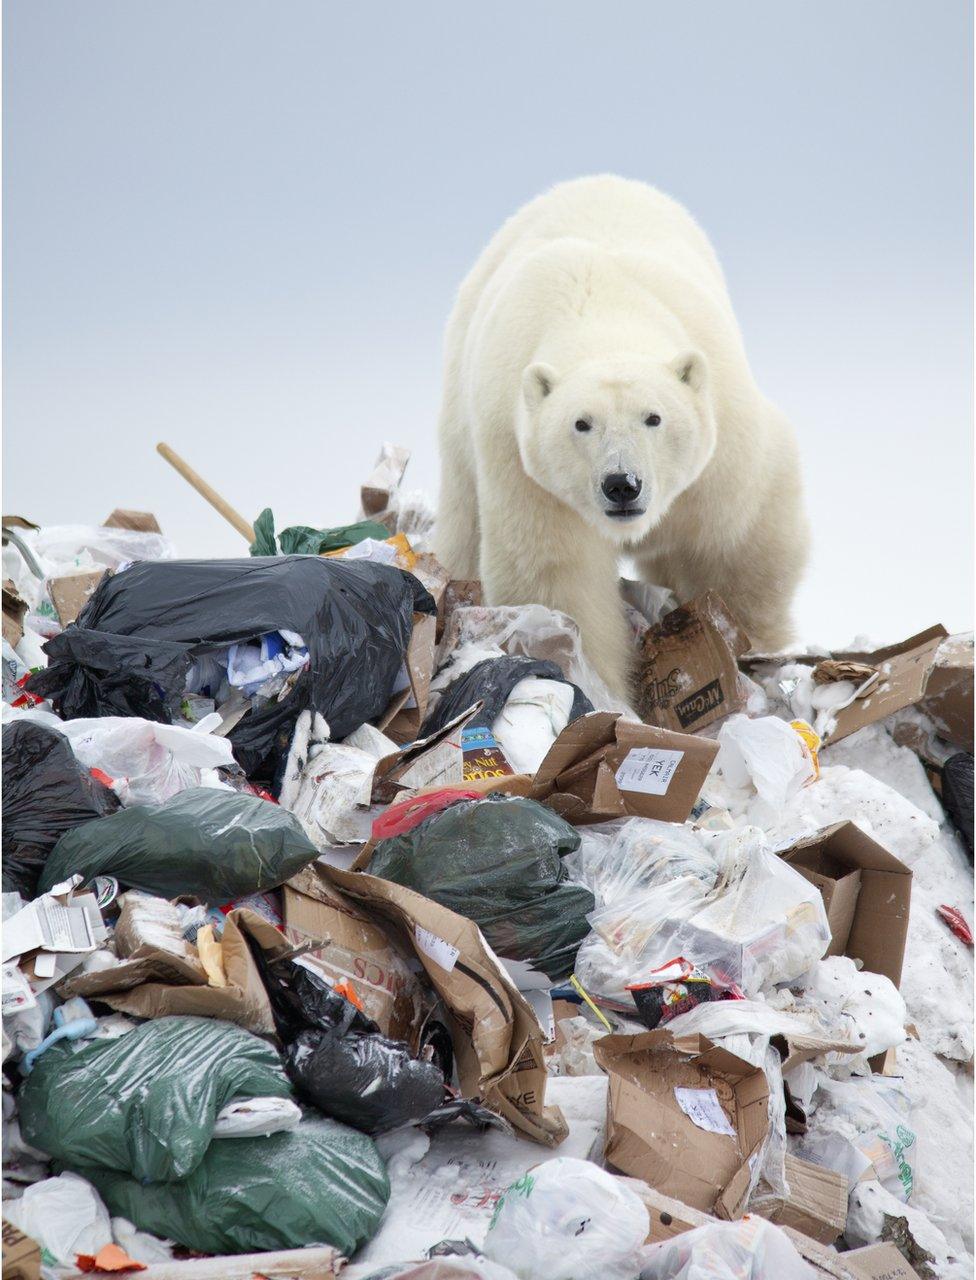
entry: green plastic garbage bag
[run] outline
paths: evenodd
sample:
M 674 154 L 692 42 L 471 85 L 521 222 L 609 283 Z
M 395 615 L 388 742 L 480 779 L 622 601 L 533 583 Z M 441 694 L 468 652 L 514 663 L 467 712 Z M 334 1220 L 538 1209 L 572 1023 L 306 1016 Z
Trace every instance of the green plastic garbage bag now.
M 278 886 L 319 855 L 295 817 L 278 805 L 250 794 L 194 787 L 159 805 L 133 806 L 79 827 L 61 837 L 51 852 L 39 880 L 40 893 L 78 872 L 87 881 L 100 873 L 116 877 L 123 885 L 166 898 L 189 894 L 216 905 Z
M 183 1182 L 143 1186 L 133 1179 L 107 1170 L 85 1171 L 113 1215 L 124 1216 L 141 1229 L 205 1253 L 222 1254 L 295 1248 L 327 1242 L 348 1256 L 375 1234 L 389 1197 L 389 1183 L 385 1166 L 371 1138 L 328 1118 L 308 1119 L 293 1130 L 262 1137 L 219 1140 L 211 1144 L 198 1168 Z
M 255 542 L 249 547 L 251 556 L 267 556 L 297 554 L 323 554 L 356 544 L 369 537 L 383 542 L 390 537 L 390 531 L 377 521 L 365 520 L 350 525 L 318 530 L 307 526 L 293 526 L 282 530 L 276 540 L 273 515 L 270 508 L 265 508 L 254 522 Z
M 95 1040 L 77 1052 L 67 1041 L 54 1045 L 39 1057 L 18 1096 L 21 1130 L 27 1142 L 88 1177 L 88 1165 L 118 1170 L 146 1182 L 184 1179 L 198 1166 L 210 1144 L 217 1113 L 235 1097 L 291 1097 L 291 1088 L 277 1051 L 266 1041 L 230 1023 L 200 1017 L 161 1017 L 145 1023 L 115 1040 Z M 220 1140 L 234 1147 L 233 1139 Z
M 478 924 L 491 948 L 501 957 L 528 962 L 555 981 L 571 973 L 580 943 L 591 930 L 586 918 L 596 905 L 591 891 L 570 881 L 561 857 L 579 848 L 580 838 L 576 830 L 551 810 L 529 799 L 493 797 L 454 804 L 403 833 L 378 842 L 368 868 L 370 874 L 410 887 Z

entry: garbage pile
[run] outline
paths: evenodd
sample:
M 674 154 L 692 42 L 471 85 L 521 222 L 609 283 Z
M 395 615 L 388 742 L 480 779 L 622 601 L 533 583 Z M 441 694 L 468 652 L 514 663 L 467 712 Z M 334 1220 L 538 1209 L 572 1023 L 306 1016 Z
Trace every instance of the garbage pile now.
M 712 595 L 679 606 L 666 590 L 622 583 L 637 670 L 632 708 L 615 701 L 585 660 L 573 620 L 541 606 L 487 607 L 476 582 L 451 581 L 430 550 L 431 512 L 401 487 L 406 452 L 386 445 L 351 524 L 276 528 L 269 508 L 237 560 L 181 560 L 149 514 L 117 510 L 104 525 L 38 528 L 19 516 L 3 519 L 3 1276 L 58 1277 L 143 1272 L 148 1280 L 265 1275 L 373 1280 L 801 1280 L 972 1276 L 973 639 L 935 628 L 886 648 L 756 655 L 728 603 Z

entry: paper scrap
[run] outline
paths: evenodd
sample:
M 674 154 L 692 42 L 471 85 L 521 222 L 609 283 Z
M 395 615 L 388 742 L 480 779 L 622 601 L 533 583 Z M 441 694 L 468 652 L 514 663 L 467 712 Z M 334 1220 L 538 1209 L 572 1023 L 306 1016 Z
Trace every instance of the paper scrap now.
M 415 924 L 415 937 L 417 945 L 423 953 L 448 972 L 452 971 L 460 954 L 459 949 L 425 928 Z
M 617 770 L 615 776 L 616 783 L 621 790 L 639 792 L 652 795 L 666 795 L 677 768 L 685 753 L 681 751 L 663 749 L 652 747 L 632 748 Z
M 722 1107 L 715 1088 L 690 1088 L 674 1087 L 675 1100 L 681 1109 L 697 1127 L 709 1132 L 736 1137 L 736 1132 Z

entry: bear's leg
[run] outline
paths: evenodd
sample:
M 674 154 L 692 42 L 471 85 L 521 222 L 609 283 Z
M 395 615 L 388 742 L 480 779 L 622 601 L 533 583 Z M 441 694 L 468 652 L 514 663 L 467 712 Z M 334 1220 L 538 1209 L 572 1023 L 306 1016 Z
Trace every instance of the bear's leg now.
M 451 576 L 461 580 L 476 580 L 479 575 L 480 539 L 478 499 L 473 458 L 466 444 L 468 433 L 464 430 L 456 431 L 442 421 L 441 434 L 441 478 L 435 537 L 436 556 Z
M 499 605 L 541 604 L 568 614 L 579 626 L 585 655 L 615 697 L 629 702 L 633 645 L 619 593 L 619 573 L 615 549 L 605 543 L 569 509 L 547 496 L 541 501 L 538 489 L 510 476 L 507 492 L 487 483 L 481 498 L 482 526 L 481 575 L 486 602 Z

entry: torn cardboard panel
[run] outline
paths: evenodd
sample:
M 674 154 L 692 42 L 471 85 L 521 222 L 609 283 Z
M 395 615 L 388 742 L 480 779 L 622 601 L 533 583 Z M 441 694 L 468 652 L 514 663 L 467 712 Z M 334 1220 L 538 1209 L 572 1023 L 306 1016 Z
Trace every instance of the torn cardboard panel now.
M 266 990 L 248 944 L 250 936 L 272 959 L 291 950 L 282 933 L 255 912 L 239 907 L 225 917 L 220 950 L 227 986 L 211 986 L 200 962 L 176 955 L 152 944 L 143 944 L 114 968 L 70 977 L 59 986 L 59 994 L 100 1000 L 115 1010 L 137 1017 L 186 1016 L 210 1017 L 232 1022 L 260 1035 L 274 1035 L 275 1025 Z
M 2 1280 L 40 1280 L 41 1250 L 36 1242 L 7 1220 L 2 1219 Z
M 843 1260 L 857 1280 L 919 1280 L 918 1272 L 909 1264 L 894 1244 L 889 1242 L 866 1246 L 843 1254 Z
M 61 622 L 65 627 L 74 622 L 91 597 L 104 576 L 106 570 L 96 570 L 52 579 L 48 581 L 48 590 Z
M 761 1180 L 756 1197 L 750 1204 L 750 1211 L 780 1226 L 789 1226 L 822 1244 L 833 1244 L 846 1228 L 848 1201 L 848 1179 L 834 1170 L 806 1161 L 787 1152 L 785 1156 L 785 1173 L 789 1194 L 785 1197 L 772 1196 Z
M 826 955 L 843 954 L 862 962 L 865 969 L 888 977 L 897 987 L 900 982 L 906 942 L 911 896 L 912 871 L 851 821 L 833 825 L 778 851 L 780 857 L 822 890 L 832 935 Z
M 459 1079 L 463 1096 L 479 1098 L 523 1134 L 550 1147 L 559 1144 L 568 1132 L 559 1109 L 545 1107 L 546 1071 L 543 1053 L 543 1034 L 533 1010 L 511 981 L 473 922 L 407 888 L 364 873 L 321 867 L 322 874 L 333 884 L 395 928 L 400 945 L 410 947 L 449 1011 Z
M 711 591 L 671 612 L 641 637 L 635 679 L 637 710 L 645 722 L 678 732 L 694 732 L 746 706 L 747 696 L 741 684 L 737 659 L 751 647 L 749 638 L 722 598 Z
M 972 633 L 949 636 L 937 649 L 919 709 L 932 720 L 939 736 L 956 748 L 972 753 L 974 749 L 974 643 Z
M 292 944 L 319 943 L 307 954 L 333 983 L 348 982 L 362 1004 L 365 1014 L 379 1025 L 383 1034 L 415 1046 L 427 1003 L 416 973 L 410 968 L 413 955 L 398 948 L 392 934 L 332 884 L 321 869 L 314 864 L 307 867 L 283 887 L 285 936 Z
M 103 527 L 117 528 L 140 532 L 155 533 L 162 533 L 161 529 L 156 518 L 152 513 L 126 509 L 116 508 L 103 523 Z
M 729 1219 L 740 1215 L 745 1206 L 751 1183 L 750 1158 L 757 1154 L 768 1130 L 768 1085 L 763 1071 L 699 1035 L 675 1036 L 666 1028 L 635 1035 L 610 1035 L 594 1043 L 595 1060 L 610 1076 L 606 1161 L 614 1167 L 691 1206 Z
M 2 587 L 2 636 L 14 649 L 23 637 L 23 621 L 28 609 L 27 603 L 22 599 L 11 580 L 4 580 Z

